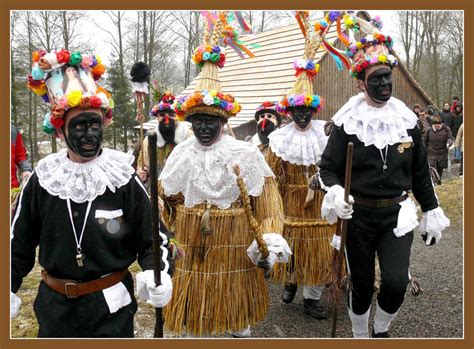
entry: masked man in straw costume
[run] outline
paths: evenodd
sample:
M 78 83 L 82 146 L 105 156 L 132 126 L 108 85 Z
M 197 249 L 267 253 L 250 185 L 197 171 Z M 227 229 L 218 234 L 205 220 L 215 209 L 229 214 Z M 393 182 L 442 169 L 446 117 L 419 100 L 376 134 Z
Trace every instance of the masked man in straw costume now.
M 353 287 L 348 291 L 348 309 L 354 337 L 365 338 L 369 337 L 368 322 L 374 289 L 374 258 L 376 253 L 379 259 L 381 274 L 380 290 L 378 294 L 372 337 L 389 337 L 388 328 L 400 309 L 410 277 L 409 269 L 410 251 L 413 239 L 413 230 L 418 224 L 415 204 L 407 194 L 410 190 L 422 208 L 423 214 L 419 228 L 428 247 L 441 240 L 442 230 L 450 224 L 438 203 L 430 177 L 427 156 L 422 140 L 422 135 L 417 123 L 417 116 L 402 102 L 392 96 L 392 69 L 397 63 L 396 59 L 390 52 L 393 40 L 365 21 L 354 16 L 353 22 L 369 35 L 357 41 L 351 41 L 346 51 L 353 61 L 352 74 L 357 80 L 357 86 L 362 92 L 352 98 L 331 118 L 334 124 L 320 163 L 320 174 L 324 187 L 328 190 L 322 206 L 322 215 L 334 223 L 337 217 L 348 220 L 346 247 L 346 265 Z M 348 203 L 344 201 L 344 179 L 347 142 L 354 143 L 352 170 L 351 193 Z
M 62 50 L 57 52 L 33 52 L 33 71 L 29 79 L 29 87 L 51 104 L 51 113 L 47 114 L 43 126 L 47 133 L 54 133 L 65 141 L 67 148 L 46 157 L 40 161 L 21 193 L 11 228 L 11 317 L 15 316 L 21 302 L 16 293 L 22 284 L 22 280 L 32 269 L 35 263 L 35 252 L 38 245 L 42 280 L 33 306 L 39 325 L 38 337 L 134 337 L 133 318 L 138 306 L 134 296 L 132 276 L 127 269 L 136 259 L 143 270 L 137 275 L 138 295 L 158 306 L 163 307 L 171 298 L 172 286 L 166 245 L 168 237 L 163 233 L 161 284 L 158 288 L 154 283 L 151 226 L 151 209 L 148 196 L 132 167 L 133 157 L 122 152 L 102 147 L 104 127 L 111 123 L 113 103 L 110 94 L 93 82 L 101 76 L 105 69 L 97 56 Z M 79 72 L 75 78 L 82 79 L 79 90 L 73 89 L 65 93 L 56 85 L 61 84 L 61 73 L 70 66 Z
M 320 208 L 323 192 L 314 186 L 317 182 L 318 164 L 327 140 L 324 130 L 324 121 L 313 119 L 322 106 L 321 98 L 314 93 L 313 78 L 319 70 L 319 64 L 315 65 L 313 60 L 320 36 L 315 32 L 313 37 L 306 41 L 304 58 L 295 60 L 294 66 L 297 77 L 292 89 L 279 104 L 277 108 L 283 115 L 290 115 L 293 119 L 292 123 L 271 133 L 269 137 L 270 141 L 266 159 L 276 176 L 284 205 L 285 215 L 285 226 L 283 235 L 288 241 L 293 253 L 291 260 L 287 265 L 279 264 L 274 268 L 274 280 L 285 284 L 282 297 L 283 302 L 291 303 L 296 295 L 297 285 L 303 285 L 304 313 L 319 319 L 327 318 L 326 310 L 320 301 L 322 291 L 330 270 L 331 253 L 330 242 L 336 228 L 320 217 Z M 307 35 L 311 35 L 308 29 Z
M 156 128 L 157 136 L 157 151 L 158 171 L 161 171 L 169 155 L 176 145 L 193 135 L 188 123 L 177 121 L 173 108 L 173 104 L 175 97 L 170 91 L 166 91 L 162 97 L 160 103 L 152 108 L 150 114 L 156 118 L 158 123 Z M 148 142 L 148 137 L 145 137 L 143 144 L 143 149 L 141 149 L 138 159 L 137 166 L 137 174 L 144 183 L 149 180 L 149 165 Z
M 216 45 L 221 23 L 219 19 L 215 24 L 211 40 L 204 34 L 204 44 L 198 47 L 194 54 L 194 61 L 198 64 L 202 63 L 202 73 L 193 94 L 179 98 L 174 102 L 177 115 L 191 122 L 194 136 L 177 145 L 169 157 L 159 179 L 165 203 L 165 220 L 175 225 L 176 238 L 184 249 L 184 258 L 177 261 L 172 302 L 166 307 L 165 324 L 173 332 L 181 333 L 185 330 L 188 336 L 203 336 L 231 332 L 237 337 L 249 337 L 251 326 L 263 320 L 268 308 L 268 291 L 265 283 L 263 270 L 257 267 L 260 258 L 253 248 L 255 235 L 247 222 L 252 215 L 260 225 L 270 253 L 265 261 L 271 266 L 277 260 L 286 261 L 290 252 L 285 240 L 281 238 L 282 224 L 282 204 L 274 176 L 257 147 L 247 142 L 240 141 L 224 133 L 223 129 L 228 119 L 240 111 L 240 106 L 232 95 L 222 93 L 218 75 L 218 63 L 224 63 L 224 48 Z M 245 205 L 248 199 L 239 190 L 233 168 L 235 164 L 240 166 L 241 175 L 250 195 L 250 205 Z
M 264 101 L 260 106 L 258 106 L 255 114 L 255 118 L 257 125 L 257 133 L 253 136 L 251 140 L 254 145 L 258 146 L 258 147 L 265 156 L 268 149 L 269 139 L 268 137 L 270 134 L 281 126 L 282 118 L 280 114 L 276 110 L 276 103 L 268 101 Z

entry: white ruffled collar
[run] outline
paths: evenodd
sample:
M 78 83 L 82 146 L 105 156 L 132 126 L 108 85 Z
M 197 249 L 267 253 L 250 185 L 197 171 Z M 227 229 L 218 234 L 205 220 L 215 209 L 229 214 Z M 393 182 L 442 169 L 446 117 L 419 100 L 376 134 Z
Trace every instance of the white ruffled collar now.
M 77 203 L 81 203 L 94 200 L 98 196 L 103 194 L 108 187 L 113 193 L 118 188 L 128 183 L 134 171 L 132 164 L 134 160 L 134 156 L 122 152 L 110 149 L 103 149 L 101 155 L 91 161 L 84 163 L 78 163 L 69 159 L 67 155 L 67 149 L 63 149 L 58 152 L 51 154 L 39 161 L 35 169 L 40 184 L 50 195 L 57 196 L 61 199 L 69 199 Z
M 178 144 L 185 140 L 189 129 L 190 127 L 189 123 L 182 121 L 183 122 L 178 121 L 175 121 L 176 125 L 174 141 L 175 144 Z M 158 123 L 156 127 L 157 139 L 157 147 L 162 148 L 165 144 L 166 143 L 161 134 L 158 128 L 159 124 Z
M 391 145 L 402 142 L 408 138 L 407 129 L 413 129 L 417 123 L 417 117 L 403 102 L 392 96 L 384 106 L 379 108 L 368 105 L 364 97 L 364 93 L 360 93 L 352 97 L 349 100 L 332 118 L 336 126 L 344 125 L 344 131 L 350 135 L 356 135 L 359 140 L 366 146 L 373 145 L 382 150 L 387 145 Z
M 328 139 L 324 131 L 325 120 L 311 120 L 311 126 L 308 130 L 304 131 L 299 130 L 294 122 L 287 125 L 272 132 L 269 136 L 269 144 L 271 149 L 276 155 L 284 160 L 297 165 L 306 165 L 304 166 L 316 165 L 320 160 Z
M 258 148 L 248 142 L 241 141 L 224 134 L 221 139 L 210 146 L 201 146 L 194 136 L 187 139 L 175 147 L 168 158 L 159 178 L 166 196 L 170 196 L 180 193 L 184 195 L 184 206 L 191 207 L 206 202 L 216 205 L 222 209 L 226 209 L 239 197 L 240 193 L 232 167 L 235 164 L 239 164 L 242 176 L 246 184 L 249 195 L 258 196 L 262 193 L 265 177 L 273 177 L 274 175 Z

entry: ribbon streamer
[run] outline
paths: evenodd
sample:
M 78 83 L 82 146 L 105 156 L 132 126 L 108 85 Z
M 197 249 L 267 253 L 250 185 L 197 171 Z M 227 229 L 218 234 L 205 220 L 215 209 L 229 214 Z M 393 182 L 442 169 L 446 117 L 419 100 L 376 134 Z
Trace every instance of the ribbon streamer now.
M 350 70 L 351 65 L 349 59 L 343 54 L 328 42 L 324 39 L 323 38 L 322 43 L 323 47 L 330 53 L 331 53 L 331 57 L 337 56 L 344 65 L 347 70 Z M 336 61 L 337 65 L 338 61 Z
M 252 29 L 250 25 L 244 19 L 241 11 L 233 11 L 234 14 L 241 27 L 245 32 L 250 33 L 251 33 Z
M 306 38 L 307 34 L 306 33 L 305 27 L 303 21 L 302 23 L 301 14 L 302 14 L 301 11 L 297 11 L 295 15 L 296 18 L 300 28 L 303 34 L 304 38 Z
M 350 43 L 349 39 L 342 30 L 341 25 L 341 18 L 339 17 L 338 16 L 336 24 L 337 26 L 337 31 L 338 37 L 345 46 L 348 46 Z

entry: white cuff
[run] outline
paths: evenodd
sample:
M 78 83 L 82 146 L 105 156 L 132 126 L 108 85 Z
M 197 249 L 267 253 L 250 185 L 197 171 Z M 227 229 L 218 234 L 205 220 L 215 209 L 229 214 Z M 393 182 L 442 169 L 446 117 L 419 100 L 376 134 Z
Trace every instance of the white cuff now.
M 445 228 L 450 226 L 450 221 L 445 215 L 441 207 L 438 206 L 437 208 L 428 211 L 424 213 L 420 222 L 419 230 L 423 233 L 425 232 L 430 233 L 438 233 L 442 232 Z
M 410 197 L 399 203 L 400 207 L 401 206 L 400 210 L 398 214 L 397 223 L 397 227 L 393 229 L 394 234 L 398 237 L 400 237 L 411 231 L 419 225 L 418 221 L 416 205 Z M 404 192 L 402 195 L 406 194 Z
M 117 283 L 117 284 L 103 290 L 102 291 L 110 312 L 111 314 L 116 312 L 121 308 L 131 303 L 132 302 L 131 297 L 128 290 L 122 282 Z
M 339 195 L 344 195 L 344 188 L 339 185 L 332 185 L 328 190 L 323 200 L 321 208 L 321 217 L 329 222 L 329 224 L 333 224 L 337 222 L 338 217 L 336 213 L 335 205 L 336 201 L 336 197 Z
M 263 234 L 263 238 L 267 246 L 269 253 L 267 259 L 271 267 L 276 262 L 283 263 L 287 263 L 289 257 L 292 253 L 290 248 L 287 242 L 280 234 L 274 233 L 267 233 Z M 257 265 L 261 257 L 261 253 L 258 248 L 258 245 L 255 238 L 252 243 L 247 250 L 247 254 L 251 260 L 253 264 Z

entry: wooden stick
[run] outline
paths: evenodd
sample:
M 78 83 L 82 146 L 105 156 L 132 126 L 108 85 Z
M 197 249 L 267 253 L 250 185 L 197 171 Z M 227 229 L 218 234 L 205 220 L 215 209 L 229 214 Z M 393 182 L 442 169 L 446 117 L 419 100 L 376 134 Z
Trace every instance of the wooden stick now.
M 349 142 L 347 146 L 346 165 L 345 172 L 344 195 L 344 200 L 348 203 L 350 192 L 351 178 L 352 168 L 353 142 Z M 341 241 L 339 250 L 337 254 L 338 258 L 337 257 L 338 269 L 339 273 L 342 271 L 343 256 L 344 256 L 346 238 L 347 230 L 347 220 L 338 219 L 338 228 L 340 225 L 340 231 Z M 336 333 L 337 319 L 337 310 L 338 300 L 334 302 L 333 316 L 332 319 L 331 337 L 335 338 Z M 340 273 L 335 280 L 336 284 L 335 287 L 340 287 L 341 283 L 341 276 Z
M 161 260 L 162 256 L 161 249 L 162 240 L 159 234 L 160 231 L 158 186 L 157 181 L 158 176 L 157 161 L 157 135 L 155 131 L 151 131 L 148 136 L 149 143 L 150 165 L 150 188 L 152 212 L 152 232 L 153 254 L 154 274 L 154 278 L 156 286 L 161 285 Z M 156 338 L 163 338 L 163 323 L 162 308 L 156 307 L 156 316 L 154 336 Z

